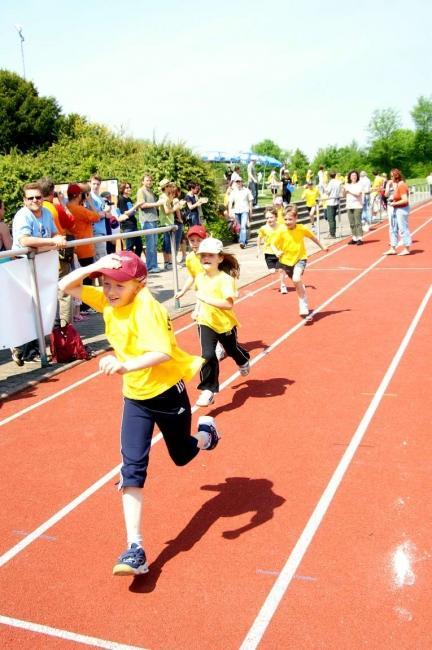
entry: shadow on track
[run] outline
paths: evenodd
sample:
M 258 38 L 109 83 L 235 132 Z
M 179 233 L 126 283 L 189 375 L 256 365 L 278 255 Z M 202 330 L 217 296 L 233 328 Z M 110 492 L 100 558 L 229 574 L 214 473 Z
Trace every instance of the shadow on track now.
M 209 415 L 215 417 L 220 413 L 238 409 L 250 398 L 261 398 L 284 395 L 286 387 L 293 384 L 294 380 L 276 377 L 265 380 L 247 379 L 231 387 L 235 390 L 231 402 L 209 411 Z
M 180 553 L 189 551 L 207 532 L 218 519 L 223 518 L 238 517 L 249 512 L 253 513 L 249 522 L 241 527 L 225 530 L 221 535 L 227 540 L 232 540 L 260 525 L 272 519 L 275 508 L 282 506 L 286 500 L 272 491 L 273 483 L 266 478 L 227 477 L 224 482 L 214 485 L 204 485 L 200 489 L 218 493 L 205 502 L 175 539 L 167 541 L 166 546 L 150 565 L 150 570 L 148 574 L 136 577 L 130 585 L 129 590 L 136 593 L 148 593 L 154 590 L 164 566 Z

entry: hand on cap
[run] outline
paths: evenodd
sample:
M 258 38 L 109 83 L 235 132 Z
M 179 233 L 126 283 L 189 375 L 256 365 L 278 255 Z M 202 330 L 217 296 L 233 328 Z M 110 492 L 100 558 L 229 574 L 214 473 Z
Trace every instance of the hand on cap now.
M 96 263 L 97 268 L 100 269 L 106 268 L 113 269 L 119 269 L 122 265 L 122 261 L 120 256 L 114 253 L 101 257 Z

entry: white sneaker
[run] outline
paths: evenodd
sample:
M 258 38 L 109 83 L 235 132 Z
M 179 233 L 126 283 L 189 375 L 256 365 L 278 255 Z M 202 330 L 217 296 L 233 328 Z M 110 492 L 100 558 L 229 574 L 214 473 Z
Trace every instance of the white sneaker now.
M 207 389 L 202 391 L 197 401 L 196 402 L 196 406 L 200 406 L 205 407 L 211 405 L 214 401 L 214 396 L 213 392 Z
M 238 366 L 239 371 L 241 376 L 247 376 L 250 372 L 250 365 L 249 361 L 244 364 L 240 366 Z
M 280 289 L 280 293 L 282 294 L 286 294 L 288 293 L 288 289 L 287 289 L 286 285 L 282 284 L 284 285 L 281 285 Z
M 300 316 L 307 316 L 309 313 L 309 308 L 307 300 L 303 299 L 299 299 L 299 312 Z
M 222 344 L 218 341 L 216 346 L 215 353 L 218 360 L 219 361 L 220 361 L 226 357 L 226 352 Z

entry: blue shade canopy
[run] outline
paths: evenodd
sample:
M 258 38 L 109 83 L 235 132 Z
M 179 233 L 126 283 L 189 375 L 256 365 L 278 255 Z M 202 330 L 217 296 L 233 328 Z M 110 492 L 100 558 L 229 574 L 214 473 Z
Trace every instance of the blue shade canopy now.
M 254 158 L 258 164 L 269 166 L 282 167 L 282 162 L 273 157 L 269 156 L 258 155 L 253 152 L 240 152 L 210 151 L 205 151 L 200 154 L 201 159 L 208 162 L 215 162 L 238 163 L 248 164 Z

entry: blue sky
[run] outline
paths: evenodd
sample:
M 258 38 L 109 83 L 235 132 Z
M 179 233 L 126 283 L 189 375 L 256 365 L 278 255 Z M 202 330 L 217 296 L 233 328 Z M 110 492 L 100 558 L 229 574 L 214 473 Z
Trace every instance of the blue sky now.
M 331 144 L 345 145 L 355 139 L 362 145 L 367 141 L 367 126 L 374 110 L 391 107 L 399 111 L 404 127 L 412 127 L 409 112 L 420 95 L 431 96 L 431 47 L 432 3 L 426 0 L 394 1 L 390 4 L 368 0 L 362 2 L 273 0 L 201 1 L 146 0 L 46 1 L 22 0 L 0 4 L 0 67 L 22 73 L 20 43 L 15 24 L 23 26 L 26 76 L 35 83 L 41 95 L 54 95 L 66 113 L 76 112 L 137 137 L 183 141 L 196 150 L 248 150 L 252 144 L 268 137 L 285 149 L 302 148 L 310 157 L 321 147 Z

